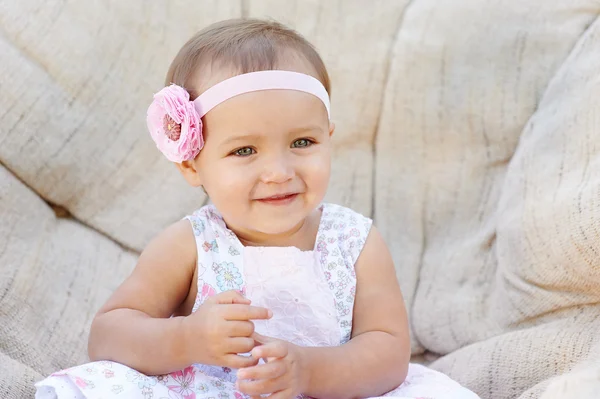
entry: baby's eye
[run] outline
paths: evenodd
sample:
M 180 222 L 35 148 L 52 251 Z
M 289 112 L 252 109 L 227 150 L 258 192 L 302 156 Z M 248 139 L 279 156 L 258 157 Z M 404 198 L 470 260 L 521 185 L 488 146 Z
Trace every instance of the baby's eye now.
M 292 145 L 292 148 L 298 148 L 307 147 L 313 144 L 313 143 L 311 140 L 307 139 L 299 139 L 295 141 L 294 141 Z
M 255 153 L 255 151 L 253 148 L 249 147 L 243 147 L 245 148 L 241 148 L 233 152 L 234 155 L 241 156 L 247 156 L 251 155 Z

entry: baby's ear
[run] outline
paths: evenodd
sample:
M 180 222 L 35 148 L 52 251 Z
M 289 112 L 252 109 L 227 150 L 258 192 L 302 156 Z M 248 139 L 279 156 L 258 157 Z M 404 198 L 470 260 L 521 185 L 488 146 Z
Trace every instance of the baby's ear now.
M 202 186 L 202 180 L 198 171 L 197 166 L 195 160 L 190 160 L 188 161 L 184 161 L 181 163 L 176 163 L 176 165 L 183 176 L 188 183 L 189 184 L 194 187 L 198 187 Z
M 334 122 L 330 121 L 329 126 L 329 132 L 330 138 L 333 134 L 335 129 L 335 125 Z

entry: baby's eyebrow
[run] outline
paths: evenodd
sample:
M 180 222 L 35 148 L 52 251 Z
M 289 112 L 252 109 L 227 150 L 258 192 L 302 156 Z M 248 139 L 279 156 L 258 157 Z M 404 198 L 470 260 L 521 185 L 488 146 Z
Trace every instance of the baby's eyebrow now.
M 249 133 L 247 134 L 242 134 L 234 135 L 224 140 L 220 145 L 226 146 L 239 141 L 246 141 L 244 142 L 256 141 L 264 137 L 262 135 L 253 133 Z M 323 132 L 323 127 L 316 125 L 309 125 L 307 126 L 302 126 L 293 128 L 287 131 L 287 135 L 295 135 L 303 133 L 314 132 Z
M 293 128 L 288 131 L 289 135 L 293 134 L 304 133 L 312 131 L 317 131 L 322 132 L 323 130 L 321 126 L 315 125 L 307 125 L 309 126 L 305 126 Z
M 243 141 L 252 141 L 258 139 L 260 135 L 256 134 L 242 134 L 238 135 L 235 135 L 228 138 L 224 140 L 221 144 L 222 145 L 226 145 L 230 144 L 234 142 Z

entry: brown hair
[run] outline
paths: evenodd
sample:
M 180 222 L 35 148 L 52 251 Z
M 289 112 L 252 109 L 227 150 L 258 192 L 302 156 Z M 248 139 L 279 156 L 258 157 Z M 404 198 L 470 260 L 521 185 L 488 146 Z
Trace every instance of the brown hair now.
M 330 80 L 325 66 L 321 58 L 313 46 L 297 32 L 277 22 L 254 19 L 232 19 L 213 24 L 194 35 L 181 49 L 171 64 L 165 80 L 166 85 L 173 83 L 183 87 L 189 92 L 193 101 L 200 93 L 196 91 L 191 82 L 198 70 L 204 67 L 223 66 L 233 66 L 239 74 L 265 70 L 277 69 L 277 65 L 286 57 L 303 57 L 315 70 L 318 78 L 330 95 Z

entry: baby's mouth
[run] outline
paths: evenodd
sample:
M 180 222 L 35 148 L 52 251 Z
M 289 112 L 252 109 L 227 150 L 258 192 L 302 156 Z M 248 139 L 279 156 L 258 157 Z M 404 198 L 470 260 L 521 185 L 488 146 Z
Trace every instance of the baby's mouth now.
M 292 202 L 298 195 L 298 193 L 286 193 L 282 194 L 279 194 L 263 198 L 258 199 L 259 202 L 272 205 L 284 205 Z

